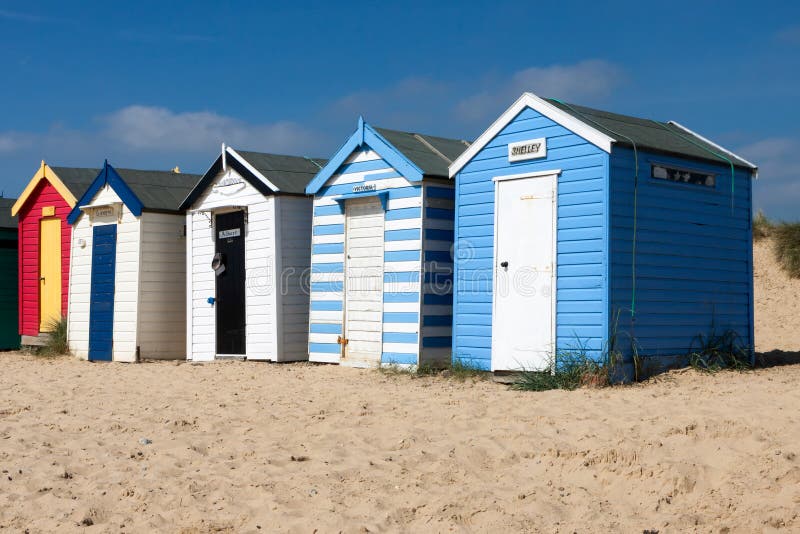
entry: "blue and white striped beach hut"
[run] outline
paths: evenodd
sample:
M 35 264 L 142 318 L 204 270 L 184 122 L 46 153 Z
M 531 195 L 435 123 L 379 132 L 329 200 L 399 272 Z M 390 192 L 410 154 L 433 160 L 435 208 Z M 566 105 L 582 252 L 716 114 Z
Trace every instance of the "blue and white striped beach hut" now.
M 469 145 L 464 141 L 370 127 L 360 118 L 357 129 L 308 186 L 305 192 L 314 196 L 309 357 L 311 361 L 359 366 L 436 364 L 448 362 L 451 356 L 453 207 L 454 191 L 448 176 L 448 167 Z

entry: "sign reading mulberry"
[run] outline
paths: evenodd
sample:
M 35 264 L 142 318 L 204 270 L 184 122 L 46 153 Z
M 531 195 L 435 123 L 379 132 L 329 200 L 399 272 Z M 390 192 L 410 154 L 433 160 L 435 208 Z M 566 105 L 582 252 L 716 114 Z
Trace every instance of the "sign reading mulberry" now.
M 521 161 L 546 157 L 547 148 L 546 145 L 546 138 L 539 138 L 537 139 L 529 140 L 518 142 L 508 144 L 508 156 L 509 162 Z

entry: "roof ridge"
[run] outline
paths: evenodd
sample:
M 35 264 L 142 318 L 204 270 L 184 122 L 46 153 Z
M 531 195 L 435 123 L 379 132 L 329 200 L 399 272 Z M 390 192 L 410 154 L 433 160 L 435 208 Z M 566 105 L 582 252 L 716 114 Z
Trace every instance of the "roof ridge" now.
M 413 137 L 420 141 L 428 148 L 437 155 L 445 161 L 446 161 L 449 166 L 453 162 L 443 154 L 424 138 L 421 134 L 413 133 Z

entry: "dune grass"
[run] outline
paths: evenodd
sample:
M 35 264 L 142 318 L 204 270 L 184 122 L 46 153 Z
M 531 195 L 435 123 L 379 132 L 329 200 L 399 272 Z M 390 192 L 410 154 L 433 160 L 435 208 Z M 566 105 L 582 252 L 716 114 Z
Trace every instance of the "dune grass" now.
M 67 339 L 67 321 L 65 317 L 61 317 L 59 320 L 54 319 L 48 322 L 46 327 L 50 330 L 46 344 L 37 353 L 44 356 L 56 356 L 68 354 L 69 350 Z

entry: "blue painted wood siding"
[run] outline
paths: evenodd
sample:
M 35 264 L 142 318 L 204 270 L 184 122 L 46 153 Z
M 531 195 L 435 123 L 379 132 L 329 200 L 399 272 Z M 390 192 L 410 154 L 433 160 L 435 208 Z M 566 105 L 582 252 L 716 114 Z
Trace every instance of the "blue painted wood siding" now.
M 752 345 L 753 339 L 751 224 L 751 173 L 736 169 L 733 212 L 731 206 L 731 170 L 727 164 L 714 165 L 640 151 L 637 214 L 635 321 L 631 318 L 632 294 L 632 262 L 634 158 L 632 149 L 614 147 L 611 158 L 611 316 L 619 312 L 618 340 L 620 348 L 627 357 L 631 355 L 631 341 L 635 340 L 640 353 L 646 355 L 679 356 L 687 354 L 696 336 L 708 334 L 714 324 L 718 333 L 728 329 L 736 330 L 745 344 Z M 716 173 L 716 186 L 712 188 L 651 178 L 651 166 L 653 162 Z
M 383 340 L 382 363 L 414 364 L 418 363 L 420 340 L 420 305 L 422 237 L 422 185 L 410 183 L 388 163 L 366 145 L 362 145 L 346 161 L 319 191 L 314 200 L 314 214 L 312 234 L 311 300 L 309 336 L 309 356 L 312 361 L 339 361 L 340 348 L 335 339 L 343 333 L 343 291 L 345 230 L 343 210 L 334 198 L 339 195 L 353 193 L 353 186 L 365 183 L 377 183 L 378 189 L 388 191 L 385 215 L 384 247 Z
M 422 348 L 420 362 L 435 365 L 450 363 L 452 355 L 452 332 L 453 272 L 454 206 L 455 190 L 452 182 L 432 181 L 424 185 L 424 210 L 423 261 L 425 277 L 423 286 L 422 321 Z
M 529 172 L 562 169 L 558 177 L 556 335 L 557 350 L 571 350 L 583 345 L 599 358 L 608 333 L 607 268 L 607 183 L 609 158 L 607 153 L 532 109 L 525 109 L 456 175 L 456 282 L 454 302 L 454 330 L 453 357 L 489 370 L 491 353 L 494 215 L 495 188 L 494 177 Z M 547 158 L 508 163 L 507 143 L 540 137 L 547 137 Z
M 88 359 L 92 361 L 111 361 L 113 350 L 113 336 L 116 254 L 117 234 L 117 224 L 95 226 L 93 229 L 92 250 L 90 317 L 90 323 Z

